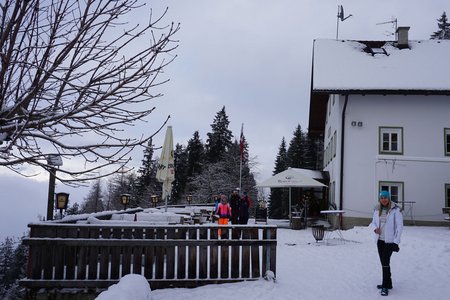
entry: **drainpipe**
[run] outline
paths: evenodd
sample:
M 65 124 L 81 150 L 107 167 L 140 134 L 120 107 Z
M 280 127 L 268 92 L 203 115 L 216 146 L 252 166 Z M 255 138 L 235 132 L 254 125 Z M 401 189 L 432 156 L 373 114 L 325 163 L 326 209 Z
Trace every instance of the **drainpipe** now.
M 348 93 L 345 97 L 345 100 L 342 113 L 341 124 L 341 147 L 340 176 L 340 192 L 339 190 L 340 195 L 339 206 L 339 210 L 343 210 L 343 186 L 344 174 L 343 170 L 344 166 L 344 150 L 345 130 L 345 114 L 347 106 L 348 100 Z M 342 229 L 343 221 L 341 216 L 340 223 Z

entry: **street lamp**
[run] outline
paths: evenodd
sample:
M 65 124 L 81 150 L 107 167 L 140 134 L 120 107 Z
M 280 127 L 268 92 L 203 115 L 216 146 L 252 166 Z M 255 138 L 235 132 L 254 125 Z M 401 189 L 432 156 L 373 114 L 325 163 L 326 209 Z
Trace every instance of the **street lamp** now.
M 56 208 L 60 210 L 60 215 L 62 220 L 62 212 L 63 208 L 65 211 L 67 208 L 68 203 L 69 199 L 69 194 L 67 193 L 61 192 L 56 194 Z
M 192 200 L 192 194 L 191 196 L 190 194 L 186 196 L 186 199 L 188 203 L 189 206 Z
M 130 197 L 132 197 L 128 194 L 121 194 L 120 197 L 120 201 L 123 206 L 124 204 L 124 210 L 125 210 L 127 205 L 128 205 L 130 201 Z
M 151 195 L 151 202 L 153 203 L 153 207 L 157 208 L 156 207 L 156 205 L 159 200 L 157 195 Z

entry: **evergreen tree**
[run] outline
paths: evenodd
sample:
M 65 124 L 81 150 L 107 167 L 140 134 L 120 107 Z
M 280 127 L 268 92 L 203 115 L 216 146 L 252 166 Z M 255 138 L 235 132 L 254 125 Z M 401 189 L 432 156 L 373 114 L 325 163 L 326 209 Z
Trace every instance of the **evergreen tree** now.
M 187 150 L 187 156 L 188 164 L 187 177 L 191 177 L 202 172 L 202 168 L 204 164 L 204 159 L 205 151 L 204 146 L 199 136 L 199 132 L 195 131 L 192 138 L 188 141 Z
M 232 132 L 228 129 L 229 123 L 228 117 L 225 110 L 225 105 L 217 114 L 211 126 L 212 132 L 207 133 L 208 138 L 206 144 L 206 154 L 209 162 L 215 163 L 221 160 L 232 145 Z
M 294 131 L 292 140 L 290 142 L 289 147 L 287 151 L 288 162 L 290 167 L 297 168 L 303 168 L 305 163 L 305 138 L 300 125 L 298 125 Z
M 434 32 L 431 36 L 430 39 L 450 39 L 450 25 L 448 22 L 448 21 L 445 10 L 439 19 L 437 19 L 438 23 L 438 31 Z
M 150 197 L 157 192 L 160 185 L 156 179 L 156 174 L 158 161 L 153 158 L 154 150 L 154 146 L 151 139 L 144 150 L 144 157 L 142 161 L 142 165 L 138 171 L 138 176 L 135 191 L 136 195 L 135 196 L 138 206 L 145 207 L 145 203 L 149 202 Z
M 24 290 L 18 285 L 18 280 L 24 278 L 26 270 L 28 253 L 28 247 L 21 243 L 16 243 L 12 238 L 6 238 L 4 242 L 0 246 L 0 299 L 11 300 L 20 299 L 24 299 Z M 17 244 L 17 246 L 13 245 Z
M 9 287 L 9 286 L 12 282 L 11 283 L 11 278 L 9 278 L 10 270 L 11 269 L 13 265 L 14 249 L 14 241 L 12 238 L 8 237 L 0 244 L 0 282 L 3 287 Z
M 286 217 L 289 211 L 288 206 L 288 193 L 282 189 L 277 188 L 275 189 L 271 189 L 271 194 L 269 200 L 269 217 L 276 219 Z M 287 169 L 289 165 L 289 161 L 287 156 L 286 143 L 284 137 L 283 137 L 279 148 L 275 163 L 275 167 L 273 173 L 275 175 Z
M 183 146 L 177 143 L 175 147 L 174 155 L 175 175 L 175 181 L 173 182 L 172 197 L 171 196 L 172 201 L 176 203 L 180 201 L 183 197 L 186 192 L 185 189 L 186 189 L 188 169 L 188 155 L 187 150 L 183 148 Z
M 322 158 L 321 153 L 322 155 L 321 147 L 323 146 L 323 142 L 321 137 L 316 137 L 309 133 L 306 136 L 305 142 L 304 159 L 304 163 L 303 167 L 307 169 L 316 170 L 321 170 L 322 164 Z
M 104 210 L 103 199 L 103 194 L 101 184 L 101 179 L 97 179 L 93 185 L 92 185 L 87 197 L 84 198 L 84 201 L 81 206 L 81 212 L 84 213 L 88 213 L 99 212 Z
M 79 204 L 75 202 L 71 207 L 69 204 L 66 210 L 66 214 L 69 215 L 75 215 L 80 213 L 80 209 Z

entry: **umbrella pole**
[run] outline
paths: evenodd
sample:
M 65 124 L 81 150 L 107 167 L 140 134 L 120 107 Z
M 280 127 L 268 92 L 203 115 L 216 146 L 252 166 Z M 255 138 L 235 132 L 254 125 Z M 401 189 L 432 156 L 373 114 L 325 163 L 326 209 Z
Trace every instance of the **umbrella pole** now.
M 290 223 L 290 227 L 292 227 L 292 219 L 291 204 L 291 187 L 289 187 L 289 211 Z

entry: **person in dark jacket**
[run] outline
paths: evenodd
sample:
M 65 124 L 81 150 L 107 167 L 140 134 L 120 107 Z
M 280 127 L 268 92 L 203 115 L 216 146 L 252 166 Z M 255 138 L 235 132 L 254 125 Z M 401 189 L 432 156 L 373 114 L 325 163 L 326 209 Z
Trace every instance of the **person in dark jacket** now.
M 244 225 L 248 223 L 249 215 L 249 209 L 251 205 L 251 200 L 246 191 L 244 193 L 240 201 L 239 210 L 239 224 L 244 224 Z
M 231 209 L 232 214 L 231 221 L 232 224 L 238 224 L 239 213 L 240 197 L 237 189 L 233 191 L 230 197 L 230 201 L 229 202 Z

